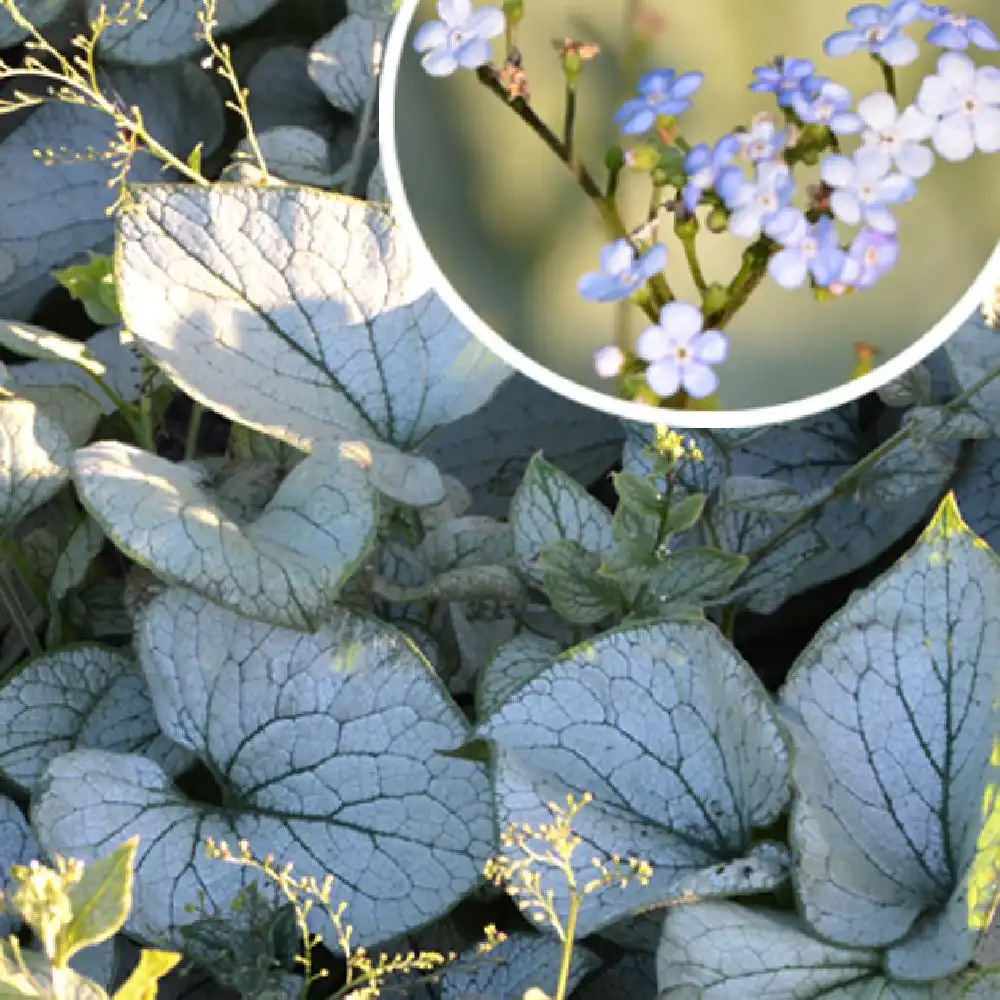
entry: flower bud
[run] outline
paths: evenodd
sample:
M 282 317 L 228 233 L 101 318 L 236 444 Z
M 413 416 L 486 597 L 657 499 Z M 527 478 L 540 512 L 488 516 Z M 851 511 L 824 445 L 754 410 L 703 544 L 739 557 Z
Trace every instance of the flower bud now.
M 614 378 L 620 374 L 625 364 L 625 356 L 621 349 L 614 345 L 599 348 L 595 353 L 593 361 L 595 371 L 600 378 Z
M 503 12 L 509 24 L 513 26 L 520 22 L 523 18 L 524 14 L 524 0 L 504 0 L 503 5 Z

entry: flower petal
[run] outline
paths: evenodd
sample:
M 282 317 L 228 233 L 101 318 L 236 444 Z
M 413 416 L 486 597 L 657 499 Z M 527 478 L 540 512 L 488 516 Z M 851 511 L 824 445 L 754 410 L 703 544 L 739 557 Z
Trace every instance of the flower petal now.
M 681 372 L 681 383 L 691 397 L 698 399 L 704 398 L 712 394 L 718 386 L 719 382 L 718 375 L 709 367 L 696 362 L 686 365 Z
M 471 15 L 471 0 L 438 0 L 437 8 L 439 17 L 450 27 L 454 29 L 463 28 Z
M 836 188 L 850 186 L 855 182 L 857 175 L 857 170 L 852 160 L 842 155 L 831 155 L 822 161 L 820 171 L 822 180 L 832 187 Z
M 637 266 L 637 274 L 644 279 L 648 279 L 662 270 L 666 267 L 668 256 L 667 246 L 661 244 L 654 244 L 641 258 Z
M 700 309 L 692 303 L 675 301 L 664 305 L 660 312 L 659 319 L 660 327 L 674 338 L 674 343 L 679 346 L 690 343 L 696 335 L 702 331 L 704 324 L 704 318 Z
M 672 354 L 673 344 L 672 338 L 659 325 L 650 325 L 637 337 L 635 349 L 636 354 L 640 359 L 650 362 L 656 362 Z
M 976 67 L 970 58 L 962 53 L 950 52 L 940 57 L 938 64 L 938 73 L 957 91 L 964 92 L 974 88 Z
M 501 9 L 494 6 L 485 6 L 474 11 L 468 22 L 466 30 L 473 32 L 481 39 L 486 40 L 494 38 L 504 33 L 506 26 L 506 19 Z
M 854 30 L 844 30 L 833 34 L 824 41 L 823 48 L 824 52 L 828 57 L 835 58 L 842 57 L 853 53 L 866 44 L 865 35 L 861 32 Z
M 975 142 L 978 149 L 985 153 L 992 153 L 1000 151 L 1000 108 L 984 108 L 973 122 L 973 127 Z
M 428 52 L 422 59 L 421 63 L 426 73 L 431 76 L 438 77 L 450 76 L 458 69 L 458 63 L 451 51 L 445 47 L 441 47 Z
M 671 88 L 671 93 L 674 98 L 685 98 L 690 96 L 700 88 L 704 80 L 704 74 L 700 72 L 691 72 L 683 74 L 676 80 Z
M 725 361 L 728 354 L 728 339 L 718 330 L 708 330 L 699 334 L 695 339 L 693 346 L 693 352 L 696 359 L 703 364 L 719 364 Z
M 898 112 L 896 101 L 892 96 L 884 92 L 877 92 L 864 97 L 858 104 L 858 112 L 869 127 L 879 132 L 891 131 L 897 120 Z
M 861 204 L 854 192 L 847 189 L 842 188 L 837 190 L 831 195 L 830 203 L 834 216 L 849 225 L 856 225 L 861 219 Z
M 773 280 L 782 288 L 791 289 L 800 287 L 805 281 L 807 274 L 807 267 L 803 256 L 798 249 L 784 249 L 772 257 L 768 264 L 768 271 Z
M 446 46 L 449 35 L 449 31 L 446 25 L 440 21 L 429 21 L 420 26 L 413 38 L 413 48 L 418 52 L 424 52 L 430 49 Z
M 886 63 L 894 67 L 901 67 L 911 64 L 918 58 L 920 51 L 918 43 L 905 35 L 898 34 L 876 48 L 878 53 Z
M 601 249 L 599 257 L 601 270 L 606 274 L 617 276 L 625 273 L 633 267 L 635 256 L 635 251 L 629 242 L 625 238 L 621 238 Z
M 933 167 L 934 157 L 930 149 L 916 143 L 906 143 L 899 150 L 896 156 L 896 163 L 902 173 L 909 177 L 918 179 L 927 175 Z
M 466 69 L 476 69 L 489 61 L 492 54 L 490 42 L 476 38 L 468 40 L 455 51 L 455 57 L 460 66 Z
M 651 389 L 659 396 L 666 398 L 675 394 L 680 387 L 680 375 L 676 361 L 672 358 L 651 364 L 646 371 L 646 380 Z
M 895 128 L 896 133 L 901 139 L 911 141 L 921 141 L 929 138 L 933 131 L 934 122 L 915 105 L 911 105 L 904 110 L 900 116 Z
M 976 76 L 976 92 L 980 99 L 989 104 L 1000 104 L 1000 68 L 992 66 L 979 67 Z
M 958 112 L 944 118 L 936 125 L 932 140 L 935 149 L 941 157 L 952 162 L 964 161 L 970 157 L 975 150 L 975 145 L 973 132 L 966 117 Z

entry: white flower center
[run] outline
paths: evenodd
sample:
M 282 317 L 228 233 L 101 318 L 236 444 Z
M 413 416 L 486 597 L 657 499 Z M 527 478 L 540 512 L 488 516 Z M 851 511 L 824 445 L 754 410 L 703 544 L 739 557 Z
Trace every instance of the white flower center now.
M 875 267 L 878 263 L 878 249 L 874 246 L 869 246 L 865 251 L 863 257 L 864 262 L 867 267 Z
M 858 186 L 858 195 L 861 200 L 865 202 L 871 202 L 875 200 L 876 194 L 876 186 L 870 183 L 865 183 Z
M 980 113 L 981 107 L 979 99 L 976 94 L 968 94 L 962 99 L 960 107 L 961 111 L 968 117 L 972 118 L 976 117 Z
M 968 25 L 968 17 L 966 14 L 958 13 L 950 13 L 943 19 L 946 21 L 959 28 L 966 28 Z
M 772 193 L 760 193 L 757 199 L 760 208 L 766 212 L 772 212 L 777 210 L 778 205 L 777 198 Z
M 804 257 L 808 260 L 815 258 L 818 254 L 818 246 L 814 238 L 810 237 L 805 239 L 801 245 L 801 250 Z
M 682 365 L 690 362 L 693 358 L 693 353 L 688 345 L 680 345 L 675 350 L 675 358 L 677 363 Z
M 449 43 L 451 48 L 456 49 L 460 47 L 473 37 L 472 33 L 462 29 L 454 29 L 450 32 Z
M 888 35 L 888 29 L 881 27 L 876 27 L 869 29 L 867 36 L 869 43 L 873 45 L 882 43 Z

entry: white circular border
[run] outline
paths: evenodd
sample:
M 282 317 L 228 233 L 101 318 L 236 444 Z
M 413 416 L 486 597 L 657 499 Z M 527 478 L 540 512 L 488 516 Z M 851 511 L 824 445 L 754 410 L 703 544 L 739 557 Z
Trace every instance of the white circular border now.
M 379 148 L 388 194 L 397 221 L 408 231 L 414 250 L 427 268 L 433 290 L 440 296 L 453 314 L 478 340 L 509 365 L 554 392 L 581 404 L 627 420 L 680 427 L 713 429 L 753 427 L 796 420 L 846 404 L 902 375 L 943 344 L 992 293 L 994 285 L 1000 281 L 1000 241 L 971 287 L 935 326 L 895 357 L 864 376 L 802 400 L 765 407 L 726 411 L 673 410 L 624 401 L 581 385 L 559 375 L 519 351 L 485 323 L 464 301 L 438 266 L 422 236 L 409 205 L 402 178 L 395 139 L 396 84 L 409 29 L 421 0 L 404 0 L 389 33 L 379 88 Z

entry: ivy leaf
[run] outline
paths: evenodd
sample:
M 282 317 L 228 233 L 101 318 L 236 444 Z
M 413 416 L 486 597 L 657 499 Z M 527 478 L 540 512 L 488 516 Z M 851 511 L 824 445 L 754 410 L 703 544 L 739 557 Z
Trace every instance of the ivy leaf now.
M 428 279 L 387 210 L 347 197 L 302 188 L 276 187 L 153 185 L 136 192 L 137 209 L 120 221 L 118 252 L 121 307 L 130 330 L 172 380 L 194 398 L 229 418 L 309 451 L 321 442 L 362 440 L 371 452 L 373 483 L 406 503 L 437 504 L 445 493 L 438 473 L 428 460 L 398 452 L 413 450 L 431 431 L 482 406 L 510 371 L 468 334 L 429 287 Z M 274 252 L 259 254 L 263 244 Z
M 261 853 L 270 852 L 301 875 L 333 875 L 336 899 L 345 902 L 358 945 L 371 945 L 425 924 L 455 905 L 479 880 L 484 860 L 494 847 L 487 779 L 481 767 L 437 753 L 469 741 L 469 726 L 431 669 L 400 631 L 341 609 L 308 634 L 248 620 L 183 589 L 171 589 L 152 599 L 139 619 L 136 642 L 161 727 L 168 736 L 197 753 L 214 775 L 226 804 L 223 809 L 192 801 L 177 791 L 162 769 L 146 757 L 85 749 L 63 754 L 50 764 L 33 805 L 33 821 L 44 849 L 87 860 L 104 853 L 125 827 L 140 837 L 133 908 L 125 925 L 128 933 L 181 946 L 178 928 L 196 919 L 184 907 L 197 904 L 202 890 L 209 905 L 224 907 L 253 877 L 246 869 L 205 857 L 205 837 L 233 844 L 244 838 Z M 329 928 L 318 907 L 308 918 L 313 933 Z
M 583 840 L 572 861 L 579 880 L 593 878 L 592 857 L 633 856 L 649 862 L 653 869 L 651 883 L 589 894 L 582 902 L 577 933 L 581 938 L 644 906 L 658 905 L 690 889 L 700 894 L 727 894 L 782 882 L 786 873 L 770 847 L 745 862 L 745 876 L 734 862 L 751 852 L 751 829 L 767 826 L 783 810 L 787 797 L 787 755 L 770 700 L 755 675 L 711 624 L 656 623 L 612 630 L 563 654 L 512 693 L 477 732 L 494 743 L 493 781 L 499 825 L 551 823 L 547 803 L 590 792 L 595 799 L 574 818 L 574 830 Z M 558 913 L 566 915 L 569 894 L 563 876 L 544 871 L 540 888 L 553 891 Z
M 894 979 L 927 980 L 948 976 L 967 965 L 983 930 L 969 918 L 974 894 L 991 896 L 998 886 L 995 866 L 985 884 L 978 879 L 1000 849 L 1000 824 L 982 805 L 985 792 L 998 781 L 1000 766 L 993 760 L 1000 678 L 995 652 L 1000 635 L 1000 561 L 967 529 L 950 494 L 918 542 L 891 570 L 853 598 L 825 624 L 794 665 L 781 697 L 794 747 L 792 779 L 796 794 L 789 827 L 797 859 L 796 888 L 805 920 L 824 938 L 847 945 L 888 946 L 885 968 Z
M 293 468 L 258 519 L 245 526 L 228 517 L 186 469 L 155 455 L 118 442 L 103 441 L 77 451 L 73 460 L 74 479 L 80 499 L 116 545 L 167 582 L 187 585 L 215 601 L 255 618 L 311 629 L 333 601 L 342 584 L 369 550 L 376 527 L 376 506 L 366 472 L 342 452 L 317 452 Z

